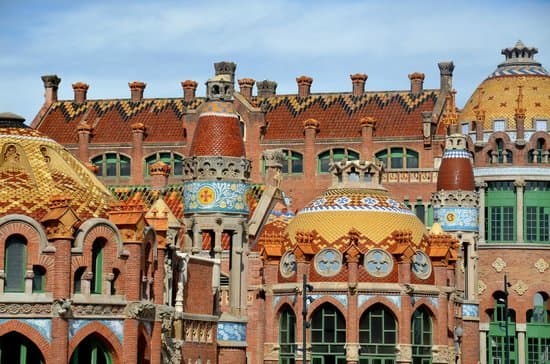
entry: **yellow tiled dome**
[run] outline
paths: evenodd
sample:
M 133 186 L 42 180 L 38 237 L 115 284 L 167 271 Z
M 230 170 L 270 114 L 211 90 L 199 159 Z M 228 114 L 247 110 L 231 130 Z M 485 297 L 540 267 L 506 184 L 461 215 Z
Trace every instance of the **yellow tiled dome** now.
M 296 243 L 296 234 L 300 232 L 310 232 L 314 230 L 327 241 L 331 243 L 347 235 L 351 230 L 355 230 L 375 243 L 379 243 L 390 236 L 394 231 L 407 231 L 412 233 L 412 241 L 414 245 L 419 246 L 426 229 L 423 223 L 403 204 L 391 198 L 385 190 L 381 189 L 351 188 L 336 188 L 328 190 L 321 196 L 306 205 L 288 225 L 287 232 L 292 243 Z
M 545 120 L 550 120 L 550 73 L 543 68 L 541 64 L 535 61 L 533 57 L 538 51 L 536 48 L 526 47 L 519 41 L 514 47 L 501 50 L 506 58 L 488 78 L 481 83 L 468 100 L 459 116 L 459 123 L 472 122 L 479 118 L 483 120 L 483 130 L 491 131 L 495 120 L 507 120 L 507 129 L 515 129 L 515 115 L 518 107 L 524 109 L 525 115 L 525 129 L 535 128 L 534 120 L 540 119 Z
M 62 197 L 70 200 L 70 204 L 79 217 L 83 219 L 93 217 L 105 216 L 109 204 L 113 199 L 110 193 L 89 169 L 80 162 L 69 152 L 56 142 L 33 129 L 26 127 L 23 123 L 24 119 L 14 114 L 3 112 L 0 116 L 0 216 L 11 214 L 24 214 L 39 220 L 48 212 L 48 206 L 52 198 Z

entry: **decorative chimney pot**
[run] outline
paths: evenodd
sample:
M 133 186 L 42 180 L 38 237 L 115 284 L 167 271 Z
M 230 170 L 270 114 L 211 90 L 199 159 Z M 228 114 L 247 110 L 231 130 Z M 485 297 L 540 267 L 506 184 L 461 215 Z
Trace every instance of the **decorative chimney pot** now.
M 43 82 L 45 90 L 45 102 L 50 103 L 58 101 L 58 87 L 61 81 L 61 79 L 56 75 L 42 75 L 41 78 Z
M 298 85 L 298 95 L 300 98 L 304 98 L 309 96 L 310 95 L 310 91 L 313 80 L 313 78 L 306 76 L 302 76 L 298 77 L 297 76 L 296 81 Z
M 134 102 L 138 102 L 142 101 L 143 97 L 144 90 L 146 86 L 146 83 L 139 81 L 133 81 L 128 84 L 131 92 L 131 101 Z
M 268 80 L 264 80 L 262 81 L 257 82 L 256 87 L 257 85 L 257 95 L 260 97 L 266 97 L 273 96 L 276 94 L 277 82 Z
M 72 85 L 74 93 L 74 102 L 78 104 L 84 103 L 86 101 L 87 93 L 88 88 L 89 90 L 89 85 L 85 83 L 81 82 L 77 82 L 73 84 Z
M 195 99 L 196 91 L 198 84 L 196 81 L 192 80 L 187 80 L 180 83 L 183 89 L 184 97 L 184 101 L 189 102 L 193 101 Z
M 238 80 L 241 96 L 242 94 L 245 98 L 250 99 L 252 96 L 252 90 L 255 83 L 255 80 L 250 78 L 244 78 L 239 80 Z
M 357 74 L 350 75 L 350 77 L 352 81 L 353 88 L 352 89 L 352 95 L 355 96 L 360 96 L 364 94 L 365 85 L 367 78 L 368 80 L 368 75 L 360 73 L 355 73 Z
M 410 90 L 411 94 L 415 96 L 421 94 L 423 90 L 423 84 L 425 77 L 424 73 L 415 72 L 408 75 L 408 76 L 410 80 Z

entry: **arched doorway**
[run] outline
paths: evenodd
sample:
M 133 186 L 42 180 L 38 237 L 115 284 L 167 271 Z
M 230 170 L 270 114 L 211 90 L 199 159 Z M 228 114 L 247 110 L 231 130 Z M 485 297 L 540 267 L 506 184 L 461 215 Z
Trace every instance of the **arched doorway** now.
M 394 364 L 396 359 L 395 349 L 397 341 L 397 323 L 391 311 L 381 304 L 375 304 L 362 315 L 359 326 L 359 334 L 361 349 L 361 353 L 359 361 L 360 364 Z
M 20 364 L 33 363 L 44 364 L 45 362 L 41 352 L 35 344 L 25 336 L 14 331 L 0 337 L 0 364 Z
M 93 334 L 83 340 L 75 349 L 71 357 L 70 364 L 86 363 L 93 364 L 113 364 L 113 356 L 107 345 L 102 338 L 97 335 Z
M 346 358 L 345 347 L 346 339 L 346 324 L 343 315 L 332 305 L 327 303 L 318 308 L 313 314 L 311 318 L 311 341 L 312 345 L 311 356 L 311 364 L 346 364 Z

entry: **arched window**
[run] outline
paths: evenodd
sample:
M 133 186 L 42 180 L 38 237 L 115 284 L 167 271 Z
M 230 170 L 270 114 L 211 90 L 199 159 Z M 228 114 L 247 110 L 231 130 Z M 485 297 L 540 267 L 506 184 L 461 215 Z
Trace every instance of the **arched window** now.
M 85 272 L 86 268 L 84 267 L 79 267 L 75 272 L 74 276 L 73 287 L 73 293 L 81 293 L 82 287 L 82 276 Z
M 103 257 L 105 242 L 103 239 L 96 239 L 93 244 L 92 251 L 92 270 L 91 293 L 94 294 L 102 294 L 103 272 Z
M 0 337 L 0 364 L 8 364 L 31 363 L 43 364 L 45 361 L 39 348 L 30 340 L 26 337 L 16 332 L 10 332 Z
M 280 316 L 279 323 L 279 338 L 280 354 L 279 363 L 284 364 L 295 364 L 296 334 L 296 318 L 293 311 L 289 307 L 285 307 L 282 311 Z
M 394 363 L 396 358 L 395 353 L 395 349 L 397 341 L 397 327 L 395 318 L 387 308 L 380 304 L 377 304 L 372 307 L 361 317 L 359 327 L 359 336 L 361 349 L 360 363 Z
M 545 141 L 543 138 L 539 138 L 538 140 L 537 138 L 535 149 L 529 151 L 528 158 L 528 162 L 531 163 L 536 163 L 538 164 L 543 163 L 543 157 L 544 153 L 546 150 Z
M 346 326 L 344 318 L 340 312 L 331 304 L 324 304 L 314 312 L 311 318 L 311 342 L 312 348 L 311 355 L 312 363 L 346 363 L 345 355 L 346 331 Z
M 548 295 L 543 292 L 536 292 L 533 298 L 533 309 L 528 311 L 527 318 L 527 331 L 526 335 L 527 339 L 527 363 L 543 363 L 550 358 L 550 312 L 548 304 Z
M 335 162 L 343 160 L 359 160 L 359 153 L 347 148 L 333 148 L 319 154 L 317 160 L 318 158 L 318 171 L 321 173 L 328 173 L 329 167 L 330 162 Z
M 517 342 L 515 326 L 515 312 L 509 309 L 506 313 L 506 298 L 504 292 L 497 292 L 493 295 L 494 303 L 494 309 L 489 311 L 490 323 L 489 332 L 487 336 L 487 349 L 488 363 L 494 363 L 496 362 L 505 363 L 505 353 L 508 352 L 511 364 L 517 363 Z M 508 326 L 508 340 L 506 340 L 506 326 Z M 509 316 L 506 318 L 506 314 Z
M 98 168 L 97 176 L 104 177 L 129 177 L 131 174 L 131 162 L 130 158 L 121 154 L 117 153 L 107 153 L 95 157 L 91 159 L 92 164 Z
M 35 292 L 43 292 L 45 288 L 45 281 L 46 271 L 44 267 L 35 265 L 34 267 L 33 265 L 33 272 L 32 291 Z
M 96 335 L 90 335 L 81 342 L 74 350 L 70 360 L 70 364 L 86 363 L 95 364 L 113 364 L 113 358 L 111 353 L 107 346 L 101 338 Z
M 285 174 L 299 174 L 303 173 L 303 156 L 301 153 L 290 150 L 282 150 L 286 157 L 286 160 L 283 162 L 282 171 Z
M 430 315 L 426 308 L 420 307 L 412 314 L 411 332 L 412 354 L 412 364 L 430 364 L 432 359 L 432 320 Z
M 167 164 L 170 168 L 170 175 L 177 176 L 183 175 L 183 156 L 177 153 L 171 152 L 158 152 L 149 156 L 145 160 L 145 175 L 149 177 L 149 167 L 157 161 L 161 161 Z
M 4 260 L 5 280 L 4 290 L 7 292 L 25 292 L 25 277 L 27 248 L 27 241 L 23 236 L 16 234 L 8 237 L 6 241 Z
M 419 153 L 411 149 L 406 148 L 402 147 L 392 147 L 387 149 L 379 151 L 375 154 L 375 158 L 383 163 L 387 168 L 394 169 L 410 169 L 419 168 Z

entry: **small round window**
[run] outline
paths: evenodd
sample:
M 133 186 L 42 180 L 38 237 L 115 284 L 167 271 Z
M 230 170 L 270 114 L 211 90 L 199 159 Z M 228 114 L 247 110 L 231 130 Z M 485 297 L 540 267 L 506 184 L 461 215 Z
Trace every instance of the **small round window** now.
M 317 254 L 314 261 L 316 270 L 320 275 L 330 277 L 328 276 L 333 276 L 339 273 L 342 267 L 342 255 L 337 249 L 328 248 L 324 249 Z
M 412 270 L 417 277 L 421 279 L 427 279 L 431 274 L 432 269 L 430 259 L 425 253 L 421 251 L 417 251 L 412 258 L 412 262 L 411 266 Z
M 369 274 L 375 277 L 384 277 L 390 274 L 393 269 L 393 260 L 389 253 L 384 250 L 380 249 L 371 249 L 365 256 L 364 264 L 365 268 Z
M 296 272 L 296 258 L 294 253 L 290 251 L 287 251 L 282 257 L 280 263 L 280 270 L 281 276 L 285 278 L 289 278 L 293 276 Z

